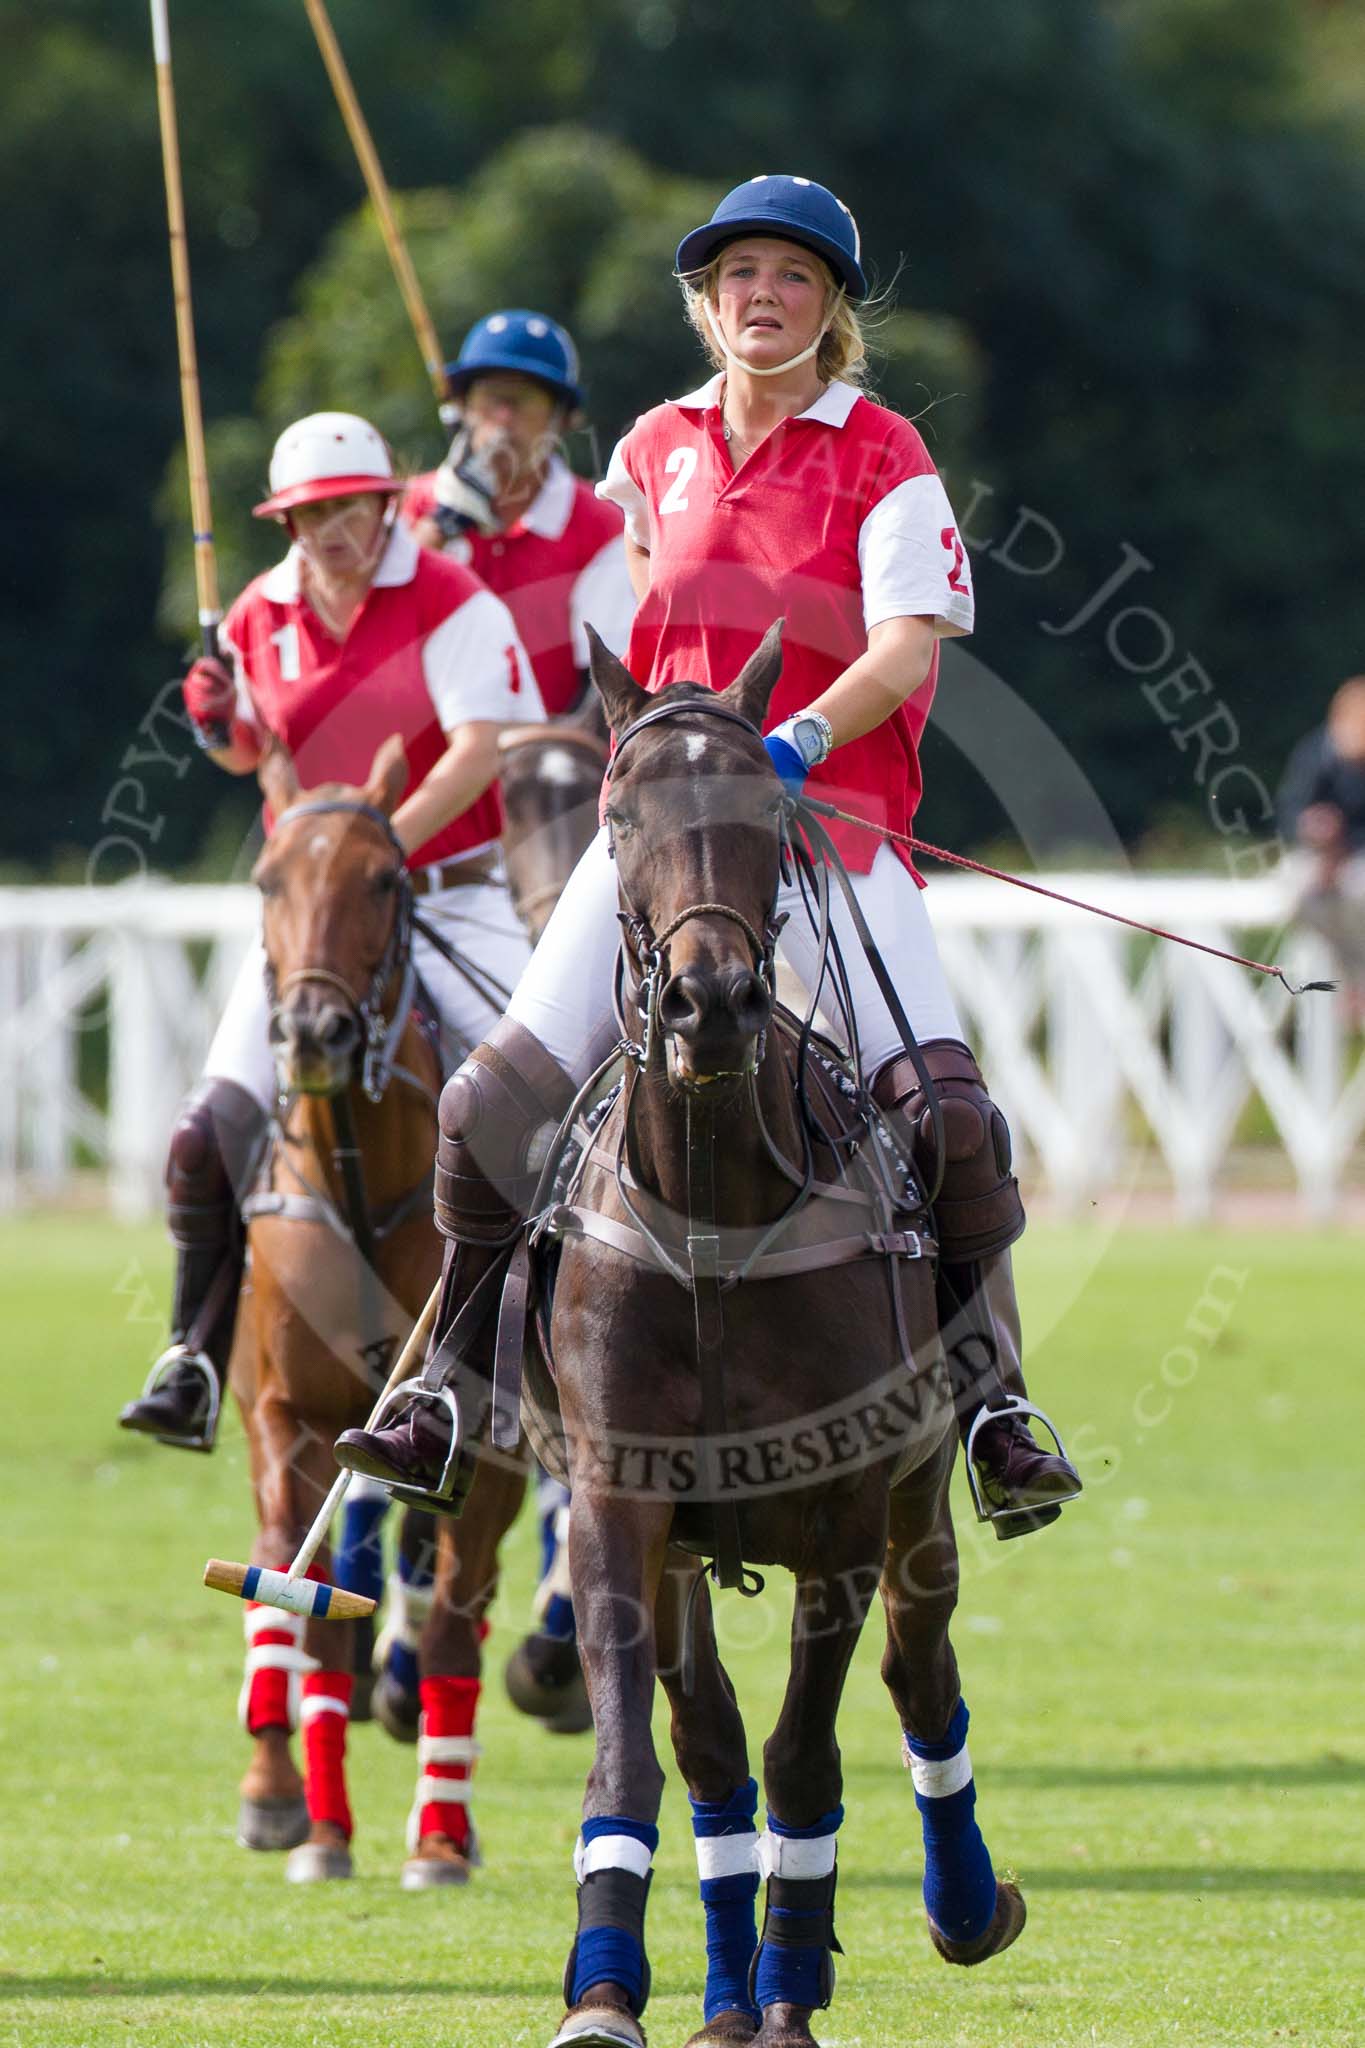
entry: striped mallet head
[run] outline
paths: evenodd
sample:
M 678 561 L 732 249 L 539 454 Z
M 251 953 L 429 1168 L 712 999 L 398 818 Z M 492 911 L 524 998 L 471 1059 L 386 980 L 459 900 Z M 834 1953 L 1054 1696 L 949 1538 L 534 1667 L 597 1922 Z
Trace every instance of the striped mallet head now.
M 282 1609 L 309 1618 L 340 1620 L 360 1619 L 375 1612 L 376 1601 L 329 1584 L 276 1569 L 212 1559 L 206 1565 L 202 1581 L 209 1588 Z

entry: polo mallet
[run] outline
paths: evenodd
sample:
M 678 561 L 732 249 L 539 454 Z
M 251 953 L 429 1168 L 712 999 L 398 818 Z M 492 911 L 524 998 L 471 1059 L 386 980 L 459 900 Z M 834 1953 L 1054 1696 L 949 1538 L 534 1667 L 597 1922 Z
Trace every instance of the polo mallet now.
M 202 1581 L 208 1588 L 276 1607 L 304 1616 L 340 1620 L 362 1618 L 373 1614 L 377 1603 L 369 1598 L 305 1576 L 325 1538 L 355 1474 L 343 1469 L 326 1497 L 287 1572 L 210 1558 L 205 1567 Z M 375 1428 L 391 1394 L 414 1372 L 434 1325 L 441 1292 L 438 1281 L 413 1327 L 367 1420 L 366 1428 Z
M 218 628 L 221 616 L 194 332 L 174 90 L 171 66 L 167 0 L 151 0 L 151 16 L 177 336 L 182 408 L 190 494 L 198 617 L 204 655 L 218 656 Z
M 455 409 L 442 351 L 394 212 L 387 182 L 323 0 L 303 0 L 340 111 L 361 168 L 389 259 L 435 394 L 442 423 L 449 429 L 454 425 Z

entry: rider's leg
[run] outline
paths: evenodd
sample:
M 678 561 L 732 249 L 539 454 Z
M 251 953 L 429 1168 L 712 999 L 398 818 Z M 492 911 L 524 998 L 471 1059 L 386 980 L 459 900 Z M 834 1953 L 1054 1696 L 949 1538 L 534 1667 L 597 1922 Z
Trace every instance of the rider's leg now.
M 447 1242 L 439 1312 L 424 1376 L 434 1390 L 452 1383 L 463 1367 L 488 1384 L 499 1289 L 491 1279 L 479 1308 L 470 1303 L 478 1283 L 500 1266 L 515 1242 L 538 1180 L 545 1142 L 601 1053 L 604 1022 L 609 1028 L 611 977 L 617 942 L 616 878 L 602 833 L 579 862 L 503 1017 L 448 1083 L 442 1094 L 436 1177 L 436 1221 Z M 388 1427 L 377 1431 L 349 1430 L 337 1442 L 340 1462 L 406 1488 L 429 1493 L 438 1485 L 450 1444 L 448 1411 L 435 1399 L 418 1399 Z
M 1024 1398 L 1018 1312 L 1008 1248 L 1024 1228 L 1024 1213 L 1010 1168 L 1009 1133 L 966 1046 L 920 890 L 889 846 L 881 847 L 869 874 L 853 876 L 855 892 L 934 1079 L 940 1080 L 948 1157 L 935 1215 L 940 1244 L 940 1321 L 958 1385 L 960 1427 L 965 1438 L 997 1374 L 1009 1392 Z M 933 1179 L 932 1125 L 913 1069 L 836 888 L 833 919 L 852 989 L 862 1057 L 875 1099 L 887 1113 L 909 1124 L 920 1174 Z M 978 1431 L 975 1449 L 983 1486 L 995 1505 L 1036 1512 L 1035 1521 L 1013 1524 L 1013 1534 L 1056 1515 L 1045 1503 L 1077 1489 L 1079 1480 L 1066 1460 L 1041 1449 L 1021 1419 L 1011 1418 Z M 797 905 L 783 936 L 783 950 L 808 986 L 815 970 L 815 937 L 802 910 Z
M 122 1410 L 121 1425 L 190 1448 L 211 1449 L 231 1347 L 244 1255 L 244 1235 L 238 1205 L 254 1177 L 264 1146 L 276 1087 L 269 1043 L 263 948 L 257 940 L 242 961 L 206 1060 L 204 1075 L 183 1104 L 171 1137 L 166 1174 L 169 1230 L 176 1252 L 171 1344 L 153 1370 L 148 1393 Z

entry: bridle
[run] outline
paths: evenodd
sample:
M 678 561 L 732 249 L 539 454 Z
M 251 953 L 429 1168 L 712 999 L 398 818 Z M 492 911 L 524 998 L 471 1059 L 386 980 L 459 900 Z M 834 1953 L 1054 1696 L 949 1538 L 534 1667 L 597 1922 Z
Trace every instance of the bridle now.
M 627 908 L 618 914 L 624 933 L 623 959 L 628 953 L 637 978 L 632 998 L 643 1025 L 640 1041 L 627 1038 L 627 1056 L 641 1068 L 646 1067 L 662 1028 L 659 1012 L 660 996 L 670 977 L 667 956 L 668 944 L 687 923 L 701 918 L 724 919 L 741 929 L 749 945 L 752 965 L 773 1001 L 776 995 L 775 949 L 786 919 L 776 915 L 776 887 L 761 935 L 741 912 L 722 902 L 704 901 L 684 907 L 657 936 L 646 917 L 635 906 L 618 868 L 618 883 Z M 607 771 L 608 787 L 628 746 L 646 728 L 696 713 L 730 722 L 761 742 L 761 732 L 749 719 L 727 707 L 702 700 L 689 700 L 657 707 L 639 718 L 620 739 Z M 753 1073 L 761 1063 L 767 1035 L 761 1032 L 751 1046 L 745 1072 Z M 608 851 L 613 861 L 617 858 L 610 814 L 607 815 Z
M 276 821 L 276 829 L 303 817 L 333 814 L 361 817 L 377 827 L 395 852 L 400 862 L 395 915 L 386 948 L 372 975 L 368 990 L 361 994 L 342 976 L 323 964 L 304 964 L 277 981 L 271 963 L 265 962 L 266 988 L 272 1014 L 276 1013 L 291 990 L 312 983 L 326 985 L 341 995 L 359 1031 L 363 1050 L 360 1079 L 363 1092 L 372 1103 L 379 1103 L 387 1087 L 399 1044 L 407 1023 L 415 985 L 415 969 L 412 956 L 413 893 L 404 850 L 386 813 L 360 800 L 317 798 L 291 805 Z M 400 987 L 392 1015 L 385 1014 L 385 996 L 396 979 Z

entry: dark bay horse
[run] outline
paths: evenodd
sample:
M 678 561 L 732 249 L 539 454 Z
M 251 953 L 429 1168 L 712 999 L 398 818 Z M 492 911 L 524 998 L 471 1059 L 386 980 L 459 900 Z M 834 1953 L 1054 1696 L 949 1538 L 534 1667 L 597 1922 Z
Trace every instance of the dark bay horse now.
M 599 647 L 593 670 L 618 742 L 607 804 L 621 891 L 623 1008 L 634 1044 L 622 1093 L 594 1138 L 577 1184 L 541 1224 L 563 1242 L 548 1325 L 555 1383 L 529 1349 L 526 1412 L 534 1444 L 571 1476 L 571 1577 L 597 1737 L 576 1860 L 579 1916 L 556 2047 L 638 2048 L 649 1981 L 643 1918 L 663 1780 L 650 1733 L 655 1676 L 668 1694 L 674 1751 L 691 1799 L 708 1939 L 704 2023 L 691 2042 L 801 2048 L 833 1988 L 835 1836 L 844 1809 L 835 1719 L 849 1662 L 874 1593 L 886 1608 L 884 1668 L 923 1825 L 930 1940 L 947 1961 L 972 1965 L 1008 1946 L 1024 1923 L 1023 1899 L 996 1875 L 977 1826 L 959 1677 L 948 1630 L 959 1582 L 948 1490 L 958 1437 L 935 1324 L 932 1246 L 922 1192 L 907 1185 L 908 1152 L 851 1085 L 822 1116 L 810 1113 L 811 1064 L 773 1024 L 772 970 L 785 798 L 758 736 L 781 665 L 776 630 L 724 694 L 678 684 L 651 698 Z M 743 1584 L 750 1565 L 784 1565 L 796 1579 L 788 1690 L 762 1759 L 767 1826 L 759 1831 L 744 1727 L 713 1631 L 702 1557 L 714 1557 L 721 1583 Z M 761 1934 L 754 1924 L 759 1878 L 768 1882 Z
M 253 872 L 262 896 L 271 1037 L 283 1103 L 265 1177 L 246 1203 L 250 1273 L 232 1376 L 246 1432 L 259 1527 L 251 1561 L 277 1567 L 290 1561 L 337 1472 L 331 1444 L 340 1430 L 362 1419 L 441 1270 L 430 1195 L 441 1059 L 411 1002 L 412 888 L 390 820 L 408 776 L 400 741 L 380 748 L 364 789 L 329 785 L 303 793 L 284 753 L 268 756 L 260 780 L 277 825 Z M 287 1873 L 295 1882 L 349 1876 L 352 1823 L 344 1767 L 352 1676 L 351 1622 L 299 1619 L 267 1605 L 247 1608 L 248 1660 L 241 1712 L 254 1748 L 242 1786 L 241 1837 L 248 1847 L 293 1847 Z M 456 1544 L 448 1527 L 438 1538 L 434 1595 L 420 1645 L 424 1725 L 404 1887 L 463 1882 L 476 1855 L 468 1804 L 483 1615 L 495 1589 L 497 1549 L 524 1495 L 524 1471 L 488 1461 L 479 1474 Z M 302 1724 L 303 1777 L 290 1754 L 291 1731 Z M 327 1576 L 325 1551 L 314 1569 Z

